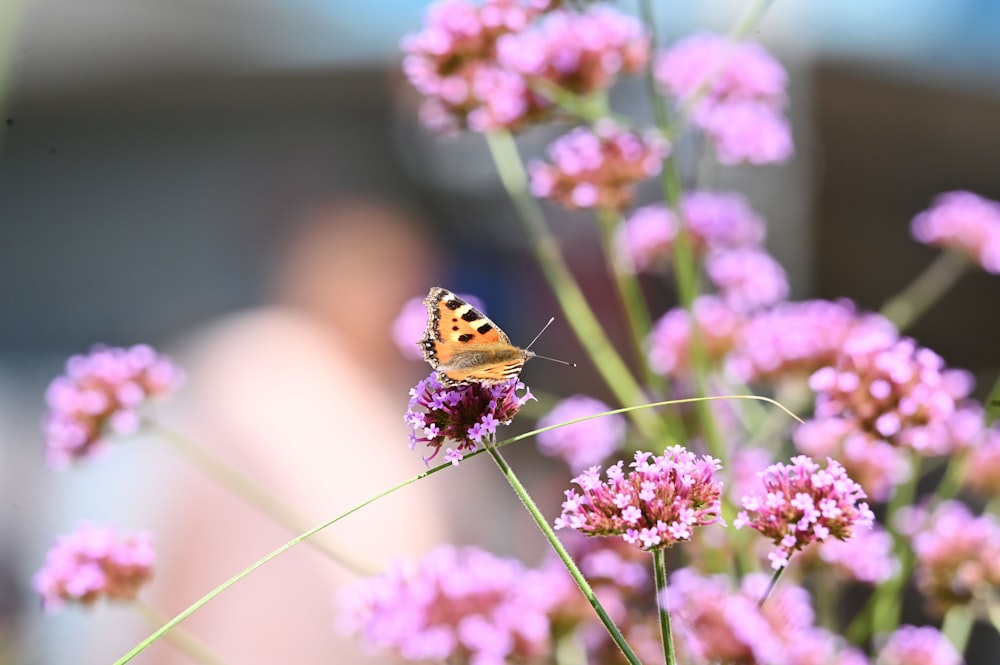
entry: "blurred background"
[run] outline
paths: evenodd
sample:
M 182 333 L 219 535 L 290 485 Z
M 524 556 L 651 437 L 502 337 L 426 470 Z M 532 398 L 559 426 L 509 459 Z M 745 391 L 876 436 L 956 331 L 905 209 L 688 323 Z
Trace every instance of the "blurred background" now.
M 157 530 L 159 543 L 183 531 L 212 490 L 153 441 L 117 446 L 108 459 L 56 475 L 44 467 L 40 431 L 44 390 L 68 355 L 105 344 L 151 343 L 174 354 L 191 375 L 191 388 L 169 417 L 216 442 L 216 451 L 238 455 L 247 472 L 282 490 L 317 522 L 390 484 L 382 475 L 325 500 L 321 489 L 367 458 L 356 449 L 385 432 L 371 454 L 396 468 L 398 481 L 424 469 L 418 454 L 408 452 L 401 420 L 408 387 L 427 373 L 424 364 L 403 360 L 391 342 L 391 321 L 405 300 L 436 284 L 481 297 L 515 343 L 528 341 L 557 307 L 534 264 L 479 136 L 443 142 L 425 133 L 415 122 L 415 101 L 398 71 L 400 36 L 419 27 L 424 3 L 410 0 L 0 0 L 0 663 L 109 662 L 149 631 L 134 615 L 113 609 L 42 617 L 29 583 L 53 537 L 81 518 Z M 789 69 L 796 157 L 781 167 L 722 171 L 720 182 L 744 192 L 769 223 L 769 247 L 789 272 L 794 298 L 846 296 L 875 309 L 916 275 L 935 253 L 909 240 L 908 222 L 940 192 L 961 188 L 1000 200 L 1000 5 L 988 0 L 852 2 L 774 4 L 758 36 Z M 973 272 L 912 331 L 923 343 L 978 375 L 981 395 L 1000 370 L 1000 280 Z M 420 551 L 447 537 L 516 551 L 519 526 L 485 500 L 463 507 L 448 498 L 497 482 L 486 474 L 477 481 L 443 480 L 410 503 L 428 525 L 408 546 Z M 219 532 L 252 517 L 200 510 L 205 548 L 164 580 L 190 572 L 191 588 L 153 591 L 169 614 L 288 538 L 281 530 L 247 540 Z M 614 334 L 617 309 L 602 270 L 593 270 L 600 251 L 589 218 L 553 212 L 553 224 L 593 304 Z M 657 3 L 666 39 L 697 29 L 728 30 L 744 3 L 715 2 L 708 8 L 674 0 Z M 582 390 L 606 398 L 594 373 L 531 364 L 531 385 L 559 395 Z M 258 624 L 242 624 L 238 635 L 218 637 L 234 662 L 269 662 L 250 638 Z M 574 360 L 583 356 L 567 328 L 557 321 L 538 344 L 539 352 Z M 642 87 L 627 81 L 615 91 L 617 108 L 644 116 Z M 331 592 L 323 586 L 314 598 L 319 628 L 332 623 Z M 526 155 L 540 154 L 553 133 L 538 129 L 520 139 Z M 283 430 L 281 415 L 317 425 L 307 433 Z M 137 662 L 181 662 L 166 647 Z M 302 491 L 297 474 L 312 471 L 315 491 Z M 259 588 L 287 621 L 289 605 Z M 201 635 L 212 642 L 211 620 L 205 619 Z M 275 449 L 289 464 L 273 464 Z

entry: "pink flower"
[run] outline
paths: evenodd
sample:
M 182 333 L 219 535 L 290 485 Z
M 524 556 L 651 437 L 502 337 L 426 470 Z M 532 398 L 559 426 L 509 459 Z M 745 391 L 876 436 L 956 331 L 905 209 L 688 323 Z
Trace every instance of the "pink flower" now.
M 746 248 L 737 250 L 722 251 L 708 255 L 705 266 L 709 279 L 719 290 L 723 300 L 734 310 L 744 312 L 775 304 L 786 297 L 789 289 L 785 272 L 779 263 L 763 250 Z
M 963 661 L 960 655 L 942 633 L 932 626 L 917 627 L 910 625 L 903 625 L 894 632 L 879 653 L 876 661 L 877 665 L 961 665 Z
M 620 413 L 542 432 L 538 436 L 538 448 L 544 455 L 562 457 L 575 474 L 588 467 L 602 461 L 623 443 L 626 429 L 625 419 Z M 545 416 L 537 422 L 540 428 L 611 410 L 609 406 L 598 400 L 582 395 L 576 395 L 561 401 Z
M 1000 424 L 995 424 L 983 432 L 982 436 L 977 439 L 977 443 L 971 447 L 964 471 L 964 482 L 973 489 L 984 496 L 995 496 L 1000 494 Z
M 789 557 L 813 542 L 824 541 L 831 537 L 843 540 L 851 538 L 858 526 L 871 527 L 875 516 L 863 500 L 866 496 L 860 485 L 850 479 L 841 465 L 832 459 L 828 459 L 827 468 L 821 471 L 819 464 L 805 456 L 793 457 L 789 465 L 776 463 L 759 474 L 765 492 L 742 497 L 741 503 L 742 509 L 734 522 L 735 528 L 750 527 L 773 541 L 778 548 L 769 555 L 772 567 L 777 570 L 788 565 Z
M 495 436 L 497 424 L 509 424 L 524 403 L 534 398 L 524 384 L 515 378 L 509 381 L 490 385 L 477 383 L 451 388 L 443 387 L 438 378 L 436 372 L 432 373 L 410 390 L 410 401 L 404 420 L 410 428 L 410 449 L 422 443 L 433 450 L 424 460 L 430 462 L 447 442 L 455 443 L 455 448 L 446 449 L 446 460 L 456 465 L 461 459 L 463 451 L 475 451 L 484 438 Z
M 911 233 L 917 241 L 934 246 L 954 248 L 967 254 L 987 272 L 1000 274 L 1000 202 L 989 200 L 967 191 L 956 191 L 938 195 L 932 207 L 916 216 L 911 224 Z
M 791 156 L 793 149 L 789 124 L 782 114 L 786 101 L 787 76 L 781 65 L 757 43 L 735 43 L 722 36 L 707 34 L 696 34 L 680 41 L 657 56 L 654 70 L 656 79 L 662 90 L 683 107 L 689 105 L 693 124 L 703 130 L 715 149 L 720 162 L 727 164 L 746 162 L 761 164 L 783 161 Z
M 143 532 L 122 534 L 114 527 L 100 527 L 81 521 L 72 533 L 59 538 L 47 554 L 45 563 L 33 578 L 33 587 L 41 597 L 44 609 L 51 612 L 59 610 L 69 601 L 91 606 L 103 597 L 115 600 L 131 600 L 135 598 L 140 587 L 150 579 L 155 558 L 151 534 Z
M 655 323 L 650 335 L 648 357 L 651 369 L 666 376 L 677 378 L 687 375 L 690 371 L 691 350 L 690 345 L 691 322 L 689 313 L 684 308 L 676 308 L 669 311 Z M 701 343 L 710 361 L 719 362 L 733 347 L 743 323 L 743 316 L 730 308 L 715 296 L 701 296 L 694 302 L 692 310 L 697 325 Z
M 562 514 L 555 521 L 556 529 L 571 528 L 589 536 L 621 535 L 624 541 L 645 550 L 661 549 L 691 538 L 692 528 L 722 522 L 720 499 L 722 483 L 713 480 L 713 473 L 720 468 L 719 461 L 707 456 L 698 457 L 680 446 L 670 446 L 661 457 L 638 451 L 629 467 L 634 470 L 625 475 L 621 461 L 607 469 L 605 482 L 599 479 L 600 467 L 592 467 L 572 480 L 582 489 L 582 495 L 573 489 L 566 490 Z
M 1000 587 L 1000 524 L 990 515 L 975 516 L 961 503 L 954 501 L 943 502 L 932 514 L 923 516 L 923 522 L 912 537 L 913 547 L 917 560 L 915 572 L 918 587 L 923 595 L 928 598 L 934 608 L 942 613 L 952 606 L 982 601 Z
M 548 198 L 570 209 L 606 208 L 620 210 L 630 206 L 638 183 L 659 173 L 663 159 L 670 153 L 669 143 L 659 135 L 652 133 L 643 136 L 621 129 L 611 120 L 601 120 L 592 130 L 582 127 L 577 127 L 551 144 L 548 149 L 549 162 L 535 160 L 529 164 L 532 193 L 539 197 Z
M 575 590 L 563 568 L 526 569 L 516 560 L 497 557 L 475 547 L 457 548 L 442 545 L 418 561 L 398 560 L 383 574 L 357 583 L 341 594 L 339 624 L 343 632 L 358 634 L 373 648 L 392 651 L 406 661 L 460 662 L 492 665 L 529 660 L 549 652 L 551 636 L 549 612 Z
M 79 355 L 69 358 L 66 364 L 66 374 L 53 380 L 46 390 L 46 401 L 49 409 L 43 421 L 47 463 L 54 469 L 64 469 L 72 462 L 100 451 L 105 445 L 104 438 L 108 431 L 123 436 L 133 435 L 141 425 L 139 410 L 149 399 L 168 395 L 183 382 L 183 373 L 166 358 L 147 345 L 137 345 L 127 349 L 112 347 L 95 346 L 89 355 Z
M 893 543 L 891 535 L 883 528 L 874 523 L 873 528 L 858 530 L 850 540 L 829 539 L 812 548 L 808 549 L 806 553 L 814 553 L 817 558 L 830 566 L 843 577 L 867 584 L 877 585 L 891 578 L 899 568 L 899 563 L 893 554 Z

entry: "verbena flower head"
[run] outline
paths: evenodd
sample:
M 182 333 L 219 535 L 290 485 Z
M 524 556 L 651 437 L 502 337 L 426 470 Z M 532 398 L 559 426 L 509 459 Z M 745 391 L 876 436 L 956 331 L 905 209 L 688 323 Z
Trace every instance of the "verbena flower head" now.
M 877 585 L 891 578 L 899 568 L 899 563 L 893 554 L 893 541 L 891 535 L 883 528 L 876 524 L 870 529 L 862 529 L 855 532 L 853 537 L 847 540 L 829 539 L 812 548 L 807 549 L 803 554 L 814 556 L 825 566 L 829 566 L 842 577 L 866 584 Z
M 772 568 L 779 569 L 787 566 L 790 556 L 813 542 L 822 542 L 832 537 L 842 540 L 851 538 L 858 527 L 871 527 L 875 516 L 863 500 L 866 496 L 860 485 L 853 481 L 838 462 L 828 458 L 826 469 L 821 469 L 819 464 L 805 456 L 792 457 L 791 464 L 776 463 L 759 474 L 764 491 L 743 497 L 741 503 L 742 509 L 734 522 L 735 528 L 750 527 L 771 540 L 778 548 L 769 555 Z
M 963 660 L 952 644 L 939 630 L 930 626 L 918 627 L 910 625 L 903 625 L 893 632 L 881 650 L 876 660 L 876 665 L 962 665 Z
M 875 314 L 860 314 L 850 301 L 809 300 L 798 302 L 783 302 L 770 309 L 754 313 L 742 328 L 739 341 L 728 363 L 730 371 L 743 381 L 779 381 L 783 379 L 808 376 L 823 367 L 835 365 L 849 337 L 858 336 L 869 340 L 869 346 L 888 346 L 896 340 L 898 333 L 889 321 Z
M 985 496 L 995 496 L 1000 495 L 1000 423 L 994 423 L 992 427 L 985 430 L 971 449 L 964 470 L 964 483 L 977 492 Z
M 722 522 L 720 500 L 722 483 L 713 479 L 714 472 L 721 467 L 719 461 L 708 456 L 699 457 L 680 446 L 671 446 L 660 456 L 638 451 L 626 475 L 621 461 L 606 470 L 606 481 L 600 479 L 600 467 L 594 466 L 573 479 L 583 493 L 572 489 L 566 490 L 562 513 L 555 523 L 556 529 L 571 528 L 589 536 L 621 535 L 624 541 L 645 550 L 661 549 L 691 538 L 692 528 Z
M 913 547 L 917 561 L 915 572 L 918 588 L 936 610 L 942 613 L 954 605 L 982 603 L 1000 587 L 1000 523 L 990 515 L 974 516 L 964 504 L 956 501 L 943 502 L 930 516 L 924 516 L 923 523 L 912 537 Z
M 624 441 L 626 426 L 624 416 L 616 414 L 542 432 L 537 437 L 539 450 L 545 455 L 562 457 L 575 474 L 602 461 L 619 447 Z M 540 428 L 611 410 L 609 406 L 598 400 L 584 395 L 575 395 L 561 401 L 545 416 L 537 422 Z
M 988 272 L 1000 275 L 1000 202 L 989 200 L 967 191 L 956 191 L 938 195 L 932 207 L 916 216 L 911 224 L 911 233 L 916 240 L 925 244 L 956 249 L 964 253 Z
M 129 348 L 95 346 L 88 355 L 75 355 L 68 359 L 65 374 L 53 380 L 46 390 L 47 412 L 43 420 L 47 462 L 53 469 L 64 469 L 74 461 L 100 451 L 106 446 L 105 435 L 109 432 L 123 436 L 134 434 L 141 425 L 139 410 L 151 398 L 164 396 L 174 391 L 183 382 L 183 373 L 168 359 L 146 345 L 137 345 Z
M 429 376 L 410 390 L 410 401 L 404 420 L 411 430 L 409 437 L 411 450 L 420 444 L 432 449 L 425 461 L 433 459 L 448 441 L 455 446 L 446 450 L 446 460 L 456 464 L 463 458 L 463 452 L 475 451 L 485 438 L 495 435 L 497 425 L 509 424 L 524 403 L 534 398 L 526 386 L 516 378 L 492 385 L 477 383 L 450 388 L 443 386 L 433 371 Z
M 122 533 L 112 526 L 98 526 L 81 521 L 71 534 L 59 537 L 46 556 L 45 564 L 33 577 L 33 587 L 40 596 L 44 609 L 51 612 L 57 611 L 69 602 L 90 606 L 103 597 L 114 600 L 133 600 L 141 586 L 151 578 L 155 555 L 152 545 L 152 535 L 144 532 Z
M 710 252 L 756 246 L 763 240 L 765 229 L 763 221 L 756 215 L 742 196 L 734 192 L 693 191 L 684 194 L 681 201 L 681 216 L 695 254 L 700 257 Z M 638 273 L 666 267 L 671 261 L 679 225 L 675 215 L 663 204 L 654 204 L 636 210 L 617 231 L 616 243 L 625 265 Z
M 442 0 L 427 7 L 422 31 L 404 37 L 401 46 L 404 52 L 403 70 L 409 81 L 422 96 L 421 117 L 426 125 L 439 132 L 450 133 L 466 127 L 478 132 L 501 128 L 516 129 L 544 114 L 549 105 L 544 99 L 532 93 L 522 76 L 497 62 L 497 42 L 502 36 L 524 30 L 550 4 L 545 0 L 487 0 L 480 4 L 465 0 Z
M 683 39 L 657 55 L 654 69 L 655 77 L 661 89 L 683 107 L 689 107 L 692 123 L 704 131 L 716 150 L 719 160 L 727 165 L 746 161 L 758 164 L 782 161 L 790 156 L 793 150 L 789 125 L 782 112 L 786 104 L 787 74 L 778 62 L 759 44 L 751 42 L 735 43 L 722 36 L 709 34 L 698 34 Z
M 581 11 L 553 10 L 526 30 L 504 35 L 497 41 L 497 57 L 500 64 L 531 82 L 542 79 L 579 95 L 585 95 L 608 88 L 619 74 L 635 74 L 644 68 L 650 57 L 650 39 L 639 20 L 610 6 L 600 5 Z
M 690 314 L 685 308 L 675 308 L 669 311 L 654 324 L 648 340 L 648 359 L 652 370 L 669 377 L 678 378 L 688 376 L 691 368 L 691 313 L 698 327 L 701 344 L 709 361 L 719 363 L 733 348 L 744 320 L 743 316 L 729 307 L 716 296 L 700 296 L 695 301 Z
M 670 153 L 670 145 L 665 138 L 654 132 L 641 135 L 621 128 L 611 120 L 604 119 L 598 122 L 593 129 L 578 127 L 554 141 L 547 150 L 549 162 L 534 160 L 529 165 L 531 191 L 536 196 L 550 199 L 570 209 L 593 209 L 598 208 L 622 210 L 631 204 L 637 184 L 659 173 L 663 159 Z
M 426 330 L 428 314 L 424 300 L 426 296 L 417 296 L 405 302 L 395 320 L 393 326 L 393 339 L 403 357 L 412 360 L 423 360 L 423 353 L 421 349 L 420 342 Z M 464 301 L 483 313 L 487 313 L 485 305 L 478 297 L 467 294 L 456 294 Z
M 411 661 L 483 665 L 502 665 L 509 662 L 525 662 L 547 653 L 550 646 L 550 624 L 548 612 L 575 590 L 564 569 L 551 567 L 531 571 L 514 559 L 501 558 L 474 547 L 458 548 L 442 545 L 418 561 L 398 560 L 383 574 L 357 583 L 340 594 L 340 626 L 345 632 L 359 634 L 372 647 L 392 651 L 404 660 Z
M 706 272 L 710 280 L 719 291 L 724 302 L 735 310 L 745 312 L 754 310 L 777 303 L 787 297 L 789 288 L 785 272 L 779 263 L 765 251 L 753 247 L 738 250 L 720 251 L 709 255 L 705 264 Z

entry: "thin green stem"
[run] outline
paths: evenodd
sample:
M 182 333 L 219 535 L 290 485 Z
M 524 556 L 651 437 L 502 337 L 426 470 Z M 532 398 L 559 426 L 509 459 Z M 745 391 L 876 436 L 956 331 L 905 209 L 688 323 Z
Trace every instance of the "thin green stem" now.
M 787 564 L 779 568 L 774 571 L 770 579 L 767 587 L 757 603 L 758 608 L 762 607 L 773 591 L 780 577 L 787 567 Z
M 178 628 L 166 634 L 164 638 L 172 645 L 196 662 L 205 665 L 226 665 L 226 661 L 222 657 L 215 653 L 206 645 L 182 629 Z M 166 622 L 166 618 L 146 603 L 136 600 L 133 604 L 133 608 L 154 628 L 158 628 Z
M 179 433 L 154 420 L 147 419 L 146 423 L 155 429 L 160 436 L 187 459 L 237 496 L 293 533 L 299 533 L 309 528 L 310 522 L 298 512 L 281 501 L 265 488 L 230 465 L 189 440 Z M 366 575 L 374 572 L 369 565 L 354 559 L 319 540 L 310 540 L 309 544 L 335 562 L 356 573 Z
M 963 254 L 954 250 L 945 250 L 899 294 L 884 305 L 881 310 L 881 314 L 891 321 L 901 331 L 907 329 L 947 292 L 972 265 L 970 260 Z
M 676 665 L 676 657 L 670 621 L 666 567 L 664 548 L 652 550 L 653 557 L 654 575 L 656 590 L 656 600 L 658 611 L 661 635 L 666 665 Z
M 620 403 L 627 406 L 640 403 L 646 399 L 644 392 L 608 339 L 600 323 L 591 309 L 563 257 L 555 238 L 552 234 L 536 199 L 530 194 L 525 169 L 513 138 L 508 132 L 496 131 L 486 135 L 487 143 L 501 179 L 527 232 L 537 259 L 575 334 L 593 361 L 598 371 Z M 648 413 L 636 412 L 632 418 L 644 435 L 652 441 L 657 441 L 662 433 L 662 424 Z
M 942 632 L 959 654 L 963 654 L 965 652 L 972 629 L 975 622 L 975 616 L 967 606 L 955 605 L 948 610 L 943 618 Z
M 583 594 L 595 611 L 611 637 L 615 642 L 628 662 L 633 665 L 641 665 L 641 663 L 610 616 L 597 598 L 586 579 L 560 541 L 552 528 L 512 469 L 500 453 L 495 444 L 489 442 L 484 446 L 543 534 L 564 564 Z

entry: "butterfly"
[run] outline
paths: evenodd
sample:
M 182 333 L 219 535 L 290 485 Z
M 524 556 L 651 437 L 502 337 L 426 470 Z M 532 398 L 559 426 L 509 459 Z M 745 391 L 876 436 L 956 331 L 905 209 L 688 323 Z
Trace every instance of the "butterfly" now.
M 448 388 L 474 383 L 491 384 L 505 381 L 518 376 L 527 359 L 536 357 L 536 353 L 512 345 L 507 335 L 483 313 L 450 291 L 440 287 L 433 287 L 424 301 L 428 314 L 425 336 L 419 343 L 425 359 L 437 373 L 442 384 Z

